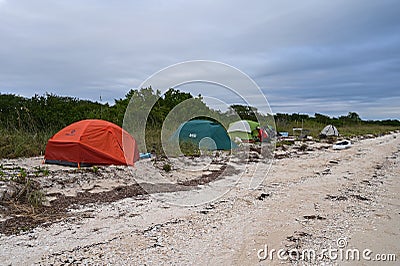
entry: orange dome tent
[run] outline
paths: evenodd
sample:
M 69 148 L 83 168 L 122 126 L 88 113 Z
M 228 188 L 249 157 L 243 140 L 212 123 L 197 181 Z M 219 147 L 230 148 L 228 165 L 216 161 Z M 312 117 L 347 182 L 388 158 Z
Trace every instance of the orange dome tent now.
M 45 154 L 45 163 L 51 163 L 78 166 L 98 164 L 103 165 L 133 165 L 139 158 L 139 153 L 135 139 L 127 132 L 120 127 L 112 123 L 102 120 L 84 120 L 74 123 L 64 128 L 50 138 L 47 144 Z M 125 155 L 123 148 L 125 146 Z

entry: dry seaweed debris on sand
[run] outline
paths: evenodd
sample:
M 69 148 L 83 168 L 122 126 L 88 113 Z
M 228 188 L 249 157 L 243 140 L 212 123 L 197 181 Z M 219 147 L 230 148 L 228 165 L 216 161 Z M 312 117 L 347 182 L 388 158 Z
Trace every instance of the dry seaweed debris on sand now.
M 91 203 L 108 203 L 129 197 L 133 197 L 147 194 L 143 188 L 137 184 L 133 184 L 133 185 L 121 187 L 117 187 L 109 191 L 105 191 L 97 193 L 83 192 L 78 192 L 76 196 L 66 196 L 61 194 L 57 194 L 57 199 L 52 201 L 50 206 L 38 206 L 34 208 L 27 203 L 12 200 L 6 201 L 2 201 L 1 204 L 5 210 L 2 215 L 8 217 L 0 223 L 0 233 L 8 235 L 30 230 L 39 225 L 46 226 L 69 216 L 68 209 Z
M 130 197 L 135 197 L 138 195 L 146 195 L 147 193 L 141 186 L 132 180 L 127 184 L 123 186 L 111 187 L 99 192 L 90 192 L 82 188 L 82 182 L 95 182 L 104 177 L 101 172 L 114 173 L 113 177 L 120 180 L 119 174 L 119 168 L 111 167 L 96 167 L 80 169 L 66 168 L 51 170 L 47 167 L 29 165 L 25 168 L 20 167 L 21 163 L 7 160 L 2 163 L 0 167 L 0 233 L 7 234 L 14 234 L 23 231 L 27 231 L 39 225 L 45 226 L 70 216 L 68 209 L 91 203 L 107 203 Z M 63 194 L 65 185 L 76 192 L 69 195 Z
M 35 176 L 24 183 L 20 182 L 18 189 L 17 189 L 6 197 L 2 197 L 0 203 L 0 233 L 8 235 L 30 230 L 40 225 L 45 226 L 61 220 L 72 215 L 84 215 L 82 214 L 71 214 L 68 210 L 72 208 L 76 208 L 83 205 L 92 204 L 100 204 L 114 202 L 122 199 L 155 193 L 173 192 L 186 190 L 197 189 L 199 185 L 203 185 L 214 181 L 225 175 L 231 175 L 237 172 L 235 168 L 226 164 L 221 164 L 218 170 L 209 170 L 202 175 L 191 180 L 184 181 L 182 184 L 177 183 L 175 184 L 163 183 L 157 184 L 137 183 L 132 179 L 126 184 L 115 187 L 112 186 L 95 191 L 84 189 L 84 185 L 88 182 L 92 183 L 100 179 L 110 178 L 119 179 L 119 174 L 115 175 L 108 175 L 118 170 L 111 167 L 91 169 L 84 169 L 79 171 L 68 169 L 58 169 L 54 171 L 42 170 L 41 177 Z M 26 169 L 22 170 L 16 170 L 16 175 L 22 172 L 21 176 L 26 177 L 32 176 L 35 169 Z M 9 184 L 13 182 L 11 178 L 3 178 L 5 183 Z M 36 198 L 26 196 L 26 194 L 35 191 Z M 65 190 L 64 186 L 68 186 L 68 191 L 72 189 L 74 193 L 69 192 L 64 195 Z M 28 201 L 30 197 L 35 200 Z M 47 189 L 51 190 L 45 193 Z M 26 184 L 30 184 L 28 188 Z M 49 202 L 45 201 L 49 198 Z
M 222 178 L 223 175 L 230 175 L 237 174 L 238 172 L 234 167 L 226 164 L 224 164 L 217 170 L 208 170 L 212 173 L 207 174 L 203 174 L 202 176 L 192 179 L 178 182 L 179 185 L 190 186 L 194 186 L 203 185 L 214 181 L 218 179 Z
M 67 177 L 71 174 L 69 170 L 61 171 L 51 171 L 47 168 L 38 166 L 29 168 L 22 168 L 12 163 L 8 163 L 0 166 L 0 224 L 0 233 L 9 235 L 29 230 L 39 225 L 47 225 L 64 218 L 68 216 L 68 209 L 81 205 L 92 203 L 105 203 L 112 202 L 129 197 L 147 194 L 145 190 L 136 183 L 117 187 L 96 193 L 91 193 L 87 191 L 77 192 L 75 196 L 67 196 L 61 193 L 46 193 L 44 187 L 53 176 L 63 175 Z M 97 171 L 91 171 L 94 176 L 98 177 Z M 46 199 L 54 198 L 50 202 Z M 87 174 L 85 171 L 81 174 Z

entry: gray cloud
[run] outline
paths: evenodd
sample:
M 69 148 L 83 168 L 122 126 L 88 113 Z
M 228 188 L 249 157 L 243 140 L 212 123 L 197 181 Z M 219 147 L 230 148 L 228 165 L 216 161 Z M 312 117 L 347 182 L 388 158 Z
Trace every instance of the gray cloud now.
M 257 82 L 269 100 L 273 112 L 317 112 L 335 115 L 355 111 L 365 118 L 399 118 L 398 101 L 391 100 L 400 97 L 398 73 L 400 69 L 400 3 L 396 1 L 315 1 L 217 1 L 142 1 L 102 1 L 0 0 L 0 91 L 30 96 L 36 93 L 49 92 L 98 100 L 100 92 L 105 100 L 112 102 L 113 98 L 123 97 L 129 88 L 135 88 L 150 75 L 169 65 L 188 60 L 205 59 L 220 61 L 234 66 L 246 73 Z

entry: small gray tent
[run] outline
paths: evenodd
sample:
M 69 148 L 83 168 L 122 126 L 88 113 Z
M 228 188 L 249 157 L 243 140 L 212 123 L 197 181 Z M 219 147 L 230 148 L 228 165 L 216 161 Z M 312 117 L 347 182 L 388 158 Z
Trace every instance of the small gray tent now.
M 321 138 L 322 137 L 339 136 L 339 132 L 335 126 L 331 125 L 327 125 L 320 133 Z

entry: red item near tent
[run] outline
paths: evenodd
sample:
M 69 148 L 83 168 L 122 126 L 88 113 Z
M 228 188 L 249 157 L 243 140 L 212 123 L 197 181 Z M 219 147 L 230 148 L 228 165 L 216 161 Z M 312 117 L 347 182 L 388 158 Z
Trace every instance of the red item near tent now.
M 45 157 L 46 163 L 51 163 L 73 165 L 79 166 L 83 164 L 116 165 L 133 165 L 139 158 L 138 148 L 135 139 L 127 132 L 120 127 L 110 122 L 102 120 L 83 120 L 72 124 L 64 128 L 50 138 L 46 146 Z
M 268 139 L 268 135 L 266 131 L 265 130 L 260 128 L 259 131 L 259 140 L 262 142 L 267 140 Z
M 267 140 L 268 139 L 268 135 L 266 131 L 264 129 L 260 128 L 257 129 L 258 135 L 258 141 L 262 142 Z

